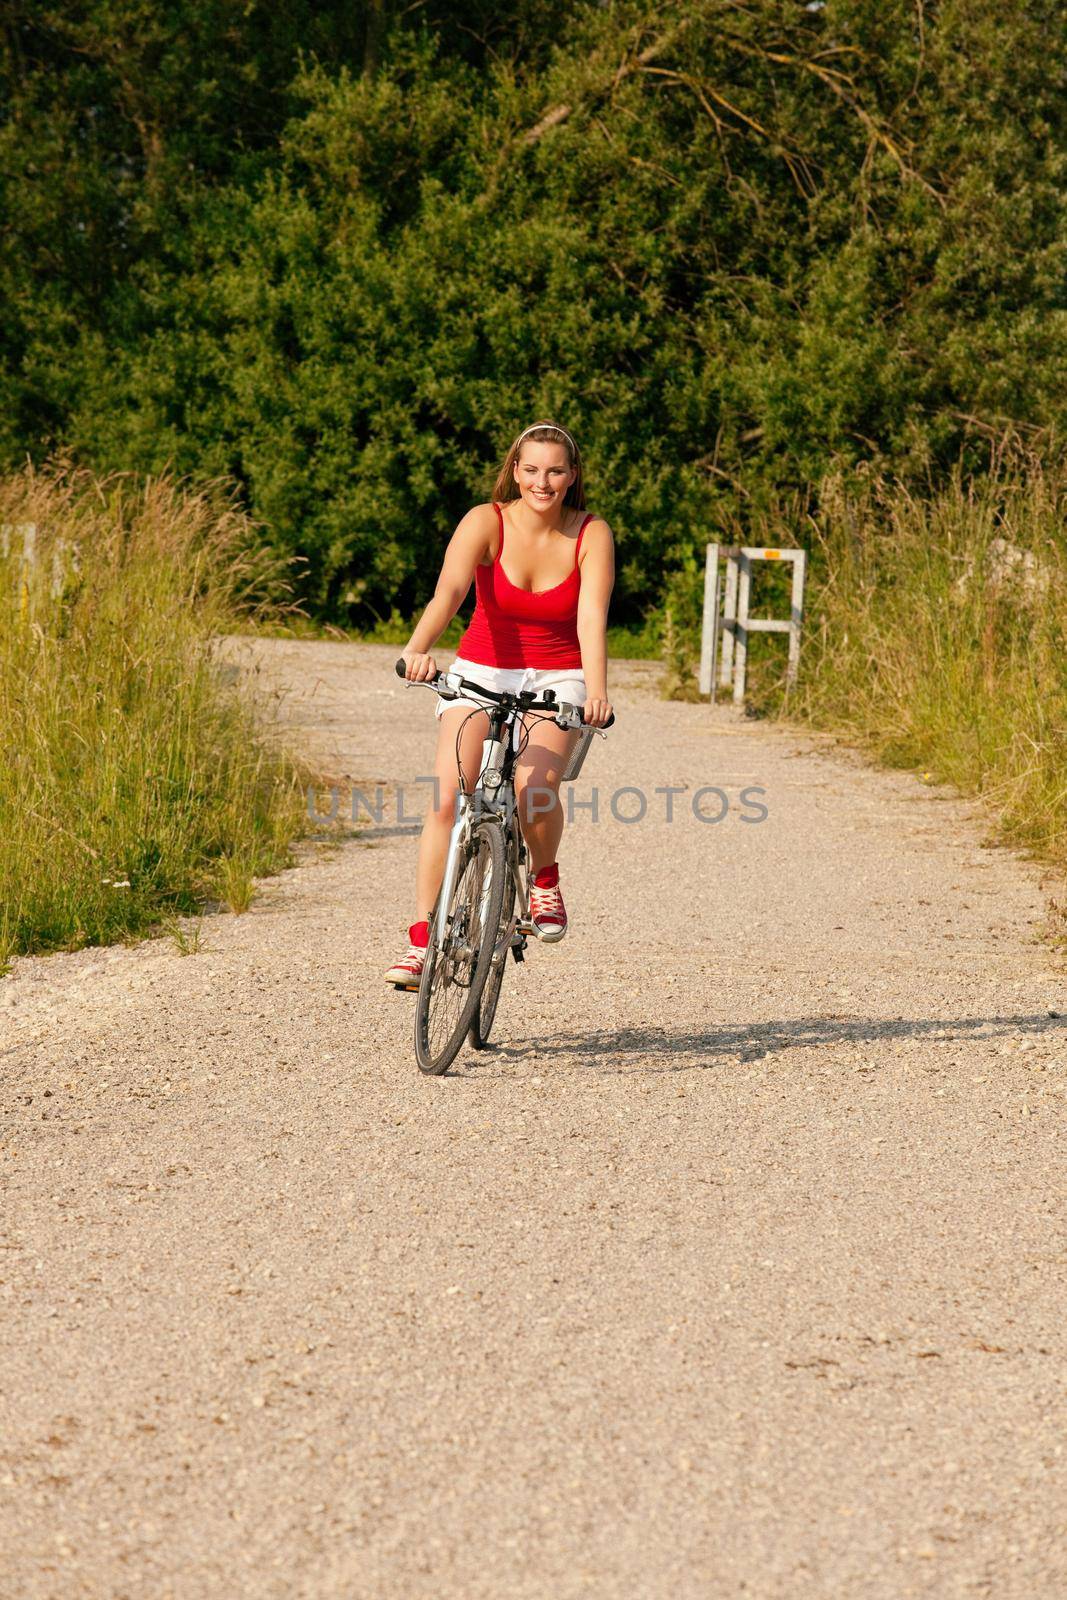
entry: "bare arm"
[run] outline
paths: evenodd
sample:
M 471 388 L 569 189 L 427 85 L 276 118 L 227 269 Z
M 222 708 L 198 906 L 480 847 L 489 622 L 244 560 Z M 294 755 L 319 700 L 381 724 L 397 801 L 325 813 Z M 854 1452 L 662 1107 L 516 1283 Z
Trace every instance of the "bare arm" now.
M 475 568 L 487 553 L 495 518 L 491 505 L 480 505 L 471 509 L 459 523 L 448 544 L 433 597 L 425 608 L 402 654 L 408 668 L 407 677 L 413 681 L 423 681 L 432 677 L 438 668 L 430 652 L 464 601 L 473 580 Z
M 602 519 L 594 518 L 586 528 L 581 569 L 581 582 L 578 605 L 577 628 L 588 697 L 583 712 L 586 721 L 596 726 L 602 725 L 611 713 L 611 705 L 607 697 L 607 657 L 606 634 L 609 602 L 614 583 L 614 557 L 613 538 L 609 525 Z

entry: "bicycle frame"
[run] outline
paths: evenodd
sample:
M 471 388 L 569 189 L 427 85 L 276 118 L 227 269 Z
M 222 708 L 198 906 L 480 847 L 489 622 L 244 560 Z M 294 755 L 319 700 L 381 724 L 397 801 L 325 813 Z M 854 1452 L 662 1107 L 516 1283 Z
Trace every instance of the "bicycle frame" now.
M 516 752 L 511 735 L 518 713 L 497 708 L 486 708 L 490 717 L 489 733 L 483 741 L 479 777 L 474 789 L 469 795 L 461 789 L 457 796 L 456 817 L 451 830 L 439 899 L 435 932 L 439 946 L 443 948 L 447 932 L 447 908 L 452 899 L 458 862 L 469 838 L 473 819 L 491 812 L 499 817 L 505 836 L 509 832 L 516 809 L 513 775 Z M 526 909 L 526 893 L 516 865 L 516 890 L 520 908 Z M 509 736 L 506 745 L 503 736 L 506 729 Z

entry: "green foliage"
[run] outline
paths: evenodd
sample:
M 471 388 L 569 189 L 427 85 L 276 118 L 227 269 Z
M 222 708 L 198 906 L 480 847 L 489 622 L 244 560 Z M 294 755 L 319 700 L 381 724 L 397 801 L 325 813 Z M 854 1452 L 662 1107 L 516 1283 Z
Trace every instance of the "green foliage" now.
M 834 0 L 816 11 L 784 0 L 528 4 L 270 8 L 209 0 L 148 10 L 135 0 L 89 0 L 72 10 L 15 4 L 3 26 L 8 109 L 0 140 L 4 211 L 15 220 L 0 247 L 1 451 L 10 459 L 65 443 L 99 467 L 229 473 L 279 549 L 307 558 L 307 603 L 318 617 L 366 625 L 428 599 L 447 535 L 470 502 L 484 497 L 512 431 L 540 412 L 561 415 L 584 443 L 591 505 L 611 520 L 619 543 L 618 619 L 634 623 L 686 585 L 708 535 L 745 539 L 793 494 L 813 513 L 826 472 L 863 461 L 910 484 L 943 482 L 957 461 L 983 468 L 989 438 L 1011 424 L 1041 447 L 1063 432 L 1067 330 L 1064 300 L 1063 14 L 1047 0 L 1005 12 L 970 0 Z
M 692 701 L 700 698 L 696 674 L 696 659 L 700 638 L 703 597 L 704 570 L 692 552 L 685 552 L 679 568 L 671 574 L 665 586 L 662 609 L 662 657 L 665 669 L 662 690 L 665 697 Z

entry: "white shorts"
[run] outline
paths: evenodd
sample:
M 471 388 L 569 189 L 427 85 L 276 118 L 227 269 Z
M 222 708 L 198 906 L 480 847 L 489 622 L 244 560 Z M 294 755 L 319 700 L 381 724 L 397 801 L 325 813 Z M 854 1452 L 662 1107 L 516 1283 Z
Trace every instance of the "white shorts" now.
M 584 675 L 579 668 L 503 668 L 471 662 L 457 656 L 445 671 L 454 672 L 493 691 L 517 693 L 531 689 L 540 696 L 546 688 L 553 688 L 558 701 L 564 701 L 582 707 L 587 697 Z M 441 717 L 446 709 L 460 707 L 468 711 L 486 709 L 482 703 L 463 697 L 446 700 L 438 696 L 436 706 L 436 716 Z

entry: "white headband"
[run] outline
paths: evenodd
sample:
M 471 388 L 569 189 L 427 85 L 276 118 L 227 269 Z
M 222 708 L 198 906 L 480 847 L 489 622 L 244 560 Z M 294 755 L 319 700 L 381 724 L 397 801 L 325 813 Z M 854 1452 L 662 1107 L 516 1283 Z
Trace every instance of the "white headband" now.
M 573 459 L 577 460 L 579 455 L 577 447 L 572 437 L 567 430 L 556 424 L 539 423 L 529 427 L 520 434 L 515 442 L 515 449 L 528 434 L 540 429 L 545 428 L 561 433 L 567 440 L 570 446 Z

